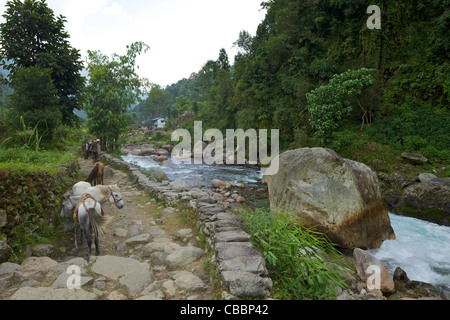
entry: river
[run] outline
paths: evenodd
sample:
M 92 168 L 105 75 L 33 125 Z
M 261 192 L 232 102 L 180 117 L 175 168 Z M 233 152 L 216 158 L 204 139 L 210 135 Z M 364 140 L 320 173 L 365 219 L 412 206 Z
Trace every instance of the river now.
M 383 262 L 390 273 L 393 274 L 396 267 L 401 267 L 407 274 L 409 279 L 428 283 L 450 289 L 450 228 L 417 219 L 390 214 L 391 223 L 396 235 L 396 240 L 385 241 L 379 249 L 370 252 Z M 188 181 L 204 179 L 205 187 L 211 187 L 211 179 L 219 179 L 224 181 L 243 182 L 249 190 L 264 187 L 261 182 L 262 176 L 261 171 L 256 168 L 239 166 L 215 166 L 188 164 L 176 165 L 171 163 L 161 168 L 158 163 L 147 157 L 130 155 L 122 156 L 123 160 L 136 165 L 144 169 L 158 168 L 162 169 L 170 180 L 183 180 Z M 247 197 L 245 198 L 254 206 L 267 206 L 267 202 L 253 201 Z

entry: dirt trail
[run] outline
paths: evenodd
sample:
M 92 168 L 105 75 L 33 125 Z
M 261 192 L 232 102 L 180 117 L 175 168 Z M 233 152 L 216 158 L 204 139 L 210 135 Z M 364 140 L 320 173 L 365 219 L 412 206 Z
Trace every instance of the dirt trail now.
M 132 245 L 126 245 L 125 241 L 131 237 L 149 232 L 151 236 L 149 243 L 165 240 L 183 247 L 191 246 L 200 247 L 196 239 L 196 231 L 191 222 L 176 218 L 179 214 L 176 209 L 174 213 L 162 217 L 158 215 L 166 207 L 157 203 L 155 199 L 135 186 L 127 173 L 109 167 L 110 174 L 105 176 L 103 185 L 112 185 L 117 184 L 120 189 L 125 205 L 123 209 L 119 210 L 119 215 L 107 232 L 100 240 L 100 256 L 115 256 L 132 258 L 142 262 L 147 262 L 151 265 L 155 279 L 152 284 L 155 289 L 163 292 L 165 300 L 184 299 L 207 300 L 212 299 L 212 289 L 209 285 L 210 280 L 204 269 L 206 254 L 189 264 L 176 269 L 168 267 L 160 262 L 155 265 L 151 258 L 142 256 L 144 244 Z M 208 289 L 192 292 L 184 287 L 180 290 L 173 282 L 173 276 L 182 271 L 189 272 L 200 278 L 208 287 Z M 93 167 L 92 161 L 79 158 L 80 171 L 83 179 L 88 176 Z M 114 215 L 117 209 L 113 203 L 109 202 L 103 206 L 107 215 Z M 186 239 L 180 239 L 177 235 L 177 231 L 191 229 L 193 233 Z M 83 246 L 77 252 L 76 256 L 84 257 L 87 247 L 85 241 Z M 95 253 L 93 244 L 92 252 Z
M 72 261 L 84 261 L 87 251 L 86 241 L 76 250 L 74 242 L 75 235 L 72 233 L 63 244 L 58 246 L 58 257 L 55 256 L 29 259 L 40 259 L 29 264 L 25 261 L 20 267 L 16 266 L 9 275 L 5 273 L 0 279 L 0 299 L 34 300 L 39 299 L 61 299 L 142 300 L 212 300 L 213 292 L 209 277 L 204 268 L 207 255 L 198 243 L 195 227 L 175 208 L 167 209 L 146 193 L 134 186 L 127 173 L 109 168 L 109 173 L 104 180 L 105 185 L 118 185 L 126 206 L 119 211 L 118 217 L 99 240 L 100 256 L 95 258 L 95 245 L 92 243 L 92 254 L 90 264 L 84 267 L 82 275 L 90 279 L 79 292 L 85 295 L 78 299 L 65 285 L 64 278 L 61 285 L 57 286 L 67 267 L 63 264 Z M 82 179 L 86 179 L 93 167 L 91 160 L 79 159 Z M 117 209 L 113 203 L 106 203 L 104 207 L 106 215 L 114 215 Z M 112 272 L 123 272 L 117 276 L 108 276 Z M 176 235 L 181 229 L 184 236 Z M 49 263 L 52 267 L 47 268 L 44 263 Z

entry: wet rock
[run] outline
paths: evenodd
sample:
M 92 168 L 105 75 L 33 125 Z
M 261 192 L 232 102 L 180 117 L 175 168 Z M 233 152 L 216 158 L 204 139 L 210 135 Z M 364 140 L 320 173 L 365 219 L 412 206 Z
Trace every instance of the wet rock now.
M 211 182 L 212 186 L 215 188 L 223 189 L 227 189 L 231 188 L 231 184 L 228 182 L 222 181 L 218 179 L 213 179 Z
M 433 222 L 444 225 L 450 225 L 450 178 L 445 178 L 443 179 L 438 179 L 426 180 L 423 182 L 409 186 L 403 193 L 399 201 L 392 211 L 395 213 L 409 215 L 415 215 Z
M 380 271 L 380 289 L 384 295 L 388 295 L 393 294 L 396 290 L 395 283 L 393 279 L 381 261 L 366 251 L 356 248 L 353 252 L 354 262 L 357 273 L 361 280 L 366 283 L 373 274 L 373 270 L 368 273 L 369 267 L 376 266 Z
M 268 278 L 264 278 L 252 273 L 247 272 L 243 271 L 225 271 L 221 273 L 221 279 L 224 287 L 228 289 L 231 294 L 240 298 L 264 298 L 267 294 L 267 290 L 271 290 L 272 286 L 272 281 Z
M 154 168 L 153 171 L 153 175 L 156 179 L 158 182 L 169 181 L 169 180 L 165 173 L 161 170 L 157 168 Z
M 162 162 L 168 160 L 168 157 L 164 155 L 160 155 L 162 156 L 156 156 L 152 159 L 156 162 Z
M 188 185 L 185 181 L 181 180 L 174 180 L 176 181 L 172 181 L 169 185 L 170 188 L 175 191 L 180 192 L 188 190 Z
M 394 281 L 407 281 L 409 280 L 405 271 L 399 267 L 397 267 L 394 272 L 394 276 L 393 277 Z

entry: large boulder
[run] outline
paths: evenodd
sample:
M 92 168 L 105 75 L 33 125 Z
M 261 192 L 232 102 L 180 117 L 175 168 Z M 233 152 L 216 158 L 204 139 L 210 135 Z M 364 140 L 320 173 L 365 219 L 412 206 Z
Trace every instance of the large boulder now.
M 446 178 L 442 179 L 423 179 L 423 182 L 409 186 L 402 194 L 400 199 L 392 210 L 395 213 L 413 216 L 443 225 L 450 226 L 450 178 Z
M 388 212 L 382 196 L 377 176 L 369 167 L 361 163 L 341 158 L 334 150 L 319 148 L 304 148 L 283 153 L 279 157 L 279 170 L 277 174 L 263 177 L 268 185 L 271 211 L 275 212 L 280 208 L 297 216 L 302 224 L 306 227 L 315 227 L 319 231 L 325 233 L 335 243 L 344 248 L 351 249 L 357 248 L 372 249 L 380 247 L 383 241 L 389 239 L 395 239 L 395 235 L 390 223 Z

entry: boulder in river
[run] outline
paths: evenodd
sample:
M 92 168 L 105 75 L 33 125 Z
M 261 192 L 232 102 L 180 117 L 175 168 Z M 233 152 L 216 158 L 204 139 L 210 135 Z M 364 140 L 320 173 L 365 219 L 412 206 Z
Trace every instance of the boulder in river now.
M 424 180 L 423 182 L 409 186 L 402 194 L 398 202 L 392 210 L 395 213 L 413 216 L 443 225 L 450 225 L 450 178 L 445 178 L 443 179 L 434 179 Z
M 276 212 L 279 207 L 285 212 L 289 212 L 298 217 L 300 222 L 307 228 L 315 227 L 317 231 L 323 232 L 335 243 L 344 248 L 351 249 L 357 248 L 372 249 L 379 248 L 384 240 L 396 239 L 391 225 L 386 205 L 382 197 L 379 183 L 376 173 L 364 164 L 342 158 L 333 150 L 321 148 L 305 148 L 285 152 L 279 156 L 279 170 L 277 174 L 263 177 L 268 186 L 271 211 Z

